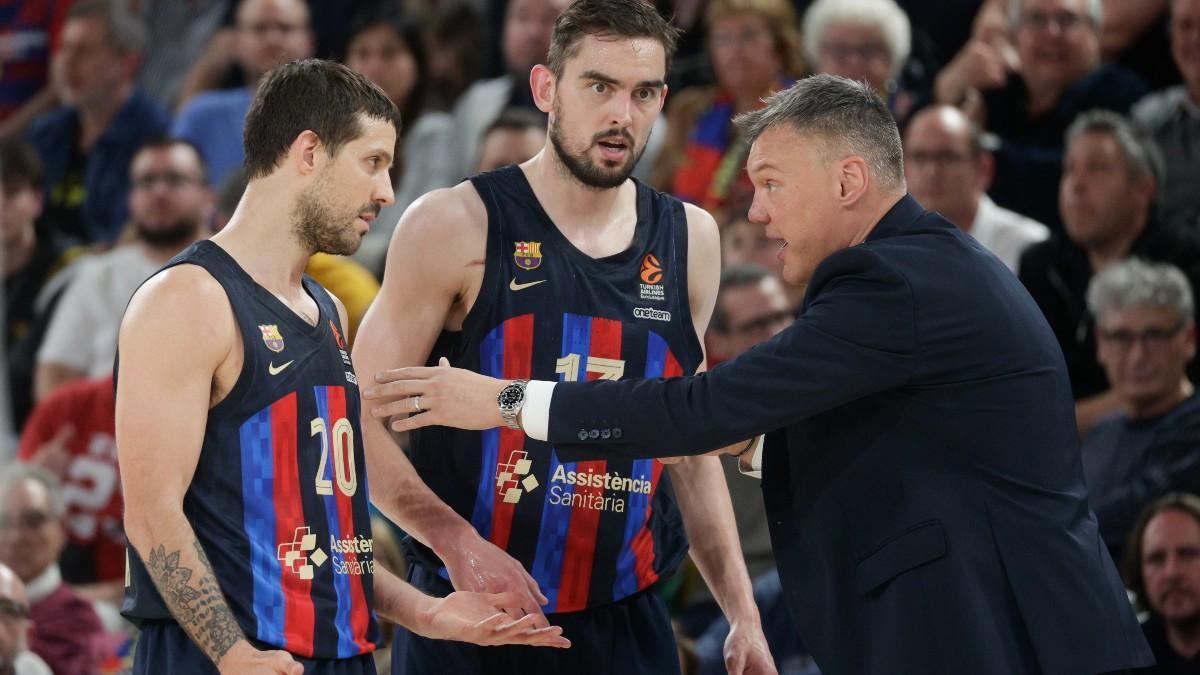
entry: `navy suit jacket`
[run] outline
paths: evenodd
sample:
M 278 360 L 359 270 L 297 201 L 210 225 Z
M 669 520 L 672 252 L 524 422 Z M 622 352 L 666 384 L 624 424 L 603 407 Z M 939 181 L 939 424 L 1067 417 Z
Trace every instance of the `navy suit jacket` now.
M 549 441 L 566 454 L 614 453 L 642 457 L 699 453 L 769 431 L 763 457 L 764 499 L 785 595 L 798 627 L 824 674 L 1093 674 L 1154 663 L 1087 503 L 1069 381 L 1060 349 L 1034 301 L 1005 265 L 947 221 L 905 196 L 880 221 L 864 243 L 830 255 L 818 266 L 808 286 L 801 316 L 778 336 L 699 377 L 556 384 L 550 410 Z

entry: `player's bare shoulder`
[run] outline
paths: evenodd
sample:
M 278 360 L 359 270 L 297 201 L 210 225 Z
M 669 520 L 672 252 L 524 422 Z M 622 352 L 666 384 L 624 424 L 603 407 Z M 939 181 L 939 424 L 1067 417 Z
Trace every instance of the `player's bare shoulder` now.
M 154 371 L 166 361 L 190 368 L 207 370 L 214 375 L 214 387 L 226 370 L 241 370 L 240 336 L 231 305 L 223 287 L 208 271 L 196 265 L 182 264 L 160 272 L 144 283 L 133 296 L 122 320 L 119 338 L 122 368 L 131 363 Z
M 434 190 L 417 199 L 404 213 L 397 226 L 390 245 L 389 261 L 396 248 L 404 248 L 420 255 L 428 255 L 428 250 L 411 251 L 415 247 L 426 245 L 435 245 L 439 246 L 438 258 L 445 261 L 447 256 L 475 256 L 482 253 L 485 247 L 487 232 L 487 211 L 482 199 L 470 181 L 464 181 L 455 186 Z

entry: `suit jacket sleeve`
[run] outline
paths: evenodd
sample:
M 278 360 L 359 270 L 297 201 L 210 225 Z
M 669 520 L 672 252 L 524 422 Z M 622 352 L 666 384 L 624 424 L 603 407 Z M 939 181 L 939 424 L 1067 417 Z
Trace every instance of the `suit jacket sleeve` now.
M 916 309 L 908 281 L 865 245 L 834 253 L 819 266 L 810 285 L 803 314 L 778 336 L 699 376 L 667 379 L 560 383 L 555 386 L 550 408 L 549 441 L 561 451 L 632 457 L 656 457 L 700 453 L 778 429 L 857 399 L 899 386 L 914 377 L 919 341 L 914 316 Z

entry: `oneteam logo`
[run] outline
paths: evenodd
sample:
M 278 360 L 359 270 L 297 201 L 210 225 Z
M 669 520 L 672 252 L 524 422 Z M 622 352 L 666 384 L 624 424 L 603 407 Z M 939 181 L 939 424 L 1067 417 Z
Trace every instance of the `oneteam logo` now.
M 510 453 L 507 463 L 498 463 L 496 482 L 497 489 L 503 497 L 503 503 L 516 504 L 525 492 L 531 492 L 540 485 L 535 476 L 529 473 L 532 466 L 532 462 L 524 450 L 516 450 Z

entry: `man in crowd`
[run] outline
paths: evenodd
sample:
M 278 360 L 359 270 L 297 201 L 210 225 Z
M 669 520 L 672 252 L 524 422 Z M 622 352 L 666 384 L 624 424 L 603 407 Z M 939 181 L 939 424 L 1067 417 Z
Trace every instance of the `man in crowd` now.
M 1125 562 L 1126 581 L 1135 594 L 1140 607 L 1150 613 L 1150 618 L 1142 626 L 1157 662 L 1154 668 L 1136 671 L 1150 675 L 1192 675 L 1200 670 L 1200 498 L 1191 493 L 1174 493 L 1163 497 L 1147 508 L 1139 519 L 1131 537 Z
M 46 169 L 45 196 L 47 226 L 85 243 L 110 243 L 117 239 L 128 216 L 129 166 L 135 153 L 145 140 L 164 132 L 168 123 L 166 111 L 134 86 L 142 49 L 147 38 L 144 26 L 121 0 L 79 0 L 69 10 L 52 63 L 52 80 L 63 105 L 34 119 L 27 137 L 38 150 Z
M 6 466 L 0 474 L 0 563 L 9 566 L 25 584 L 30 602 L 30 616 L 36 628 L 30 649 L 45 660 L 57 675 L 92 675 L 99 666 L 102 656 L 102 625 L 92 606 L 63 581 L 57 562 L 67 540 L 63 520 L 66 512 L 59 482 L 43 469 L 18 464 Z
M 0 563 L 0 675 L 54 675 L 42 659 L 28 650 L 28 636 L 30 629 L 30 608 L 24 585 L 18 577 L 6 566 Z
M 135 155 L 128 172 L 131 190 L 128 196 L 131 223 L 136 239 L 90 259 L 81 267 L 56 308 L 37 358 L 34 385 L 35 398 L 40 400 L 65 382 L 86 377 L 102 377 L 111 372 L 117 344 L 117 331 L 122 313 L 136 288 L 151 274 L 176 254 L 198 239 L 207 237 L 213 210 L 213 197 L 205 182 L 205 166 L 196 149 L 187 142 L 162 139 L 148 141 Z
M 1082 455 L 1090 503 L 1097 516 L 1103 537 L 1115 554 L 1124 543 L 1139 513 L 1155 498 L 1172 491 L 1200 492 L 1200 397 L 1196 397 L 1185 369 L 1196 353 L 1194 296 L 1185 276 L 1174 266 L 1129 259 L 1108 267 L 1094 277 L 1087 292 L 1088 308 L 1095 319 L 1099 360 L 1122 410 L 1096 423 L 1082 439 Z
M 1162 224 L 1154 216 L 1153 203 L 1162 172 L 1158 150 L 1127 119 L 1108 111 L 1092 111 L 1079 117 L 1069 128 L 1062 178 L 1059 188 L 1064 231 L 1027 250 L 1020 261 L 1019 276 L 1054 331 L 1066 360 L 1077 405 L 1077 423 L 1081 432 L 1120 407 L 1119 397 L 1112 391 L 1096 355 L 1094 323 L 1086 308 L 1085 291 L 1094 274 L 1130 256 L 1179 266 L 1195 287 L 1200 280 L 1200 241 L 1196 233 Z
M 994 174 L 994 160 L 990 152 L 984 149 L 980 130 L 958 107 L 935 105 L 920 111 L 910 122 L 904 134 L 905 172 L 911 194 L 926 208 L 939 213 L 968 233 L 999 258 L 1015 273 L 1020 256 L 1030 245 L 1046 240 L 1050 231 L 1041 223 L 999 206 L 986 194 Z

